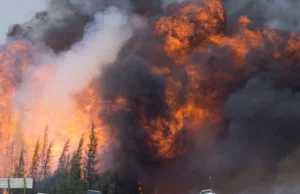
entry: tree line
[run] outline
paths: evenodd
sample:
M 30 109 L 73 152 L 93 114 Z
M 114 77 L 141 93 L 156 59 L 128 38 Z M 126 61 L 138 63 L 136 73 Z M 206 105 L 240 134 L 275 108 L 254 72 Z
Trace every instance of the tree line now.
M 138 194 L 138 186 L 135 181 L 129 182 L 122 179 L 113 171 L 109 170 L 102 174 L 97 173 L 98 156 L 97 158 L 98 141 L 94 123 L 92 125 L 89 134 L 88 142 L 86 148 L 84 148 L 84 136 L 82 135 L 80 139 L 76 150 L 71 154 L 69 153 L 70 149 L 70 140 L 66 141 L 59 158 L 57 168 L 52 172 L 51 166 L 52 158 L 53 142 L 48 139 L 48 127 L 45 128 L 43 140 L 38 139 L 35 145 L 32 158 L 29 167 L 28 177 L 34 178 L 34 187 L 30 192 L 34 193 L 59 194 L 85 194 L 89 190 L 98 190 L 102 192 L 102 194 Z M 14 168 L 13 178 L 21 178 L 26 177 L 25 170 L 24 147 L 20 152 L 20 153 L 17 163 Z M 19 194 L 23 193 L 23 190 L 13 189 L 12 194 Z

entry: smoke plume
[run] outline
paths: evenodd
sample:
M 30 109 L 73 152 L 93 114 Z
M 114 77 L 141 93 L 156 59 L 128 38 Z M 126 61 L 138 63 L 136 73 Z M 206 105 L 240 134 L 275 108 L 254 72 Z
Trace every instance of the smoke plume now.
M 16 106 L 17 111 L 21 114 L 24 109 L 33 111 L 33 115 L 29 113 L 22 116 L 21 126 L 27 126 L 27 129 L 20 129 L 23 131 L 30 132 L 30 128 L 42 128 L 47 123 L 53 123 L 53 130 L 59 130 L 68 127 L 63 125 L 65 121 L 59 122 L 60 118 L 64 118 L 76 111 L 76 105 L 71 96 L 87 87 L 93 78 L 94 78 L 101 72 L 101 67 L 114 61 L 118 52 L 124 43 L 131 35 L 131 30 L 128 26 L 128 20 L 126 15 L 117 9 L 112 7 L 101 13 L 96 13 L 93 22 L 87 24 L 82 40 L 75 44 L 68 50 L 57 55 L 53 54 L 47 57 L 48 53 L 40 53 L 46 55 L 39 61 L 40 65 L 35 65 L 29 68 L 32 70 L 21 79 L 25 81 L 17 88 L 14 101 Z M 46 73 L 53 72 L 41 86 L 41 80 L 33 78 L 39 76 L 45 79 L 44 70 Z M 37 122 L 35 118 L 38 110 L 39 119 Z
M 298 20 L 297 3 L 291 0 L 256 1 L 210 0 L 161 1 L 147 0 L 110 1 L 90 0 L 84 1 L 74 0 L 54 1 L 49 1 L 49 9 L 39 13 L 28 23 L 12 26 L 8 34 L 8 41 L 1 51 L 0 60 L 1 74 L 0 93 L 3 97 L 0 104 L 0 111 L 7 113 L 0 122 L 0 134 L 10 133 L 24 136 L 25 141 L 40 136 L 44 126 L 48 124 L 57 139 L 55 150 L 59 151 L 67 137 L 71 137 L 72 142 L 76 144 L 81 134 L 87 131 L 92 121 L 96 123 L 99 142 L 99 157 L 104 163 L 99 164 L 99 169 L 113 168 L 123 179 L 140 182 L 144 193 L 193 193 L 210 186 L 208 177 L 212 176 L 216 191 L 223 194 L 278 193 L 298 193 L 297 181 L 299 162 L 299 133 L 297 127 L 300 114 L 298 106 L 300 101 L 299 86 L 300 41 Z
M 241 1 L 223 0 L 228 14 L 232 19 L 236 19 L 242 15 L 248 15 L 251 19 L 264 25 L 269 25 L 279 29 L 290 30 L 294 30 L 299 31 L 300 27 L 299 22 L 299 14 L 296 10 L 300 7 L 299 1 L 291 0 L 241 0 Z

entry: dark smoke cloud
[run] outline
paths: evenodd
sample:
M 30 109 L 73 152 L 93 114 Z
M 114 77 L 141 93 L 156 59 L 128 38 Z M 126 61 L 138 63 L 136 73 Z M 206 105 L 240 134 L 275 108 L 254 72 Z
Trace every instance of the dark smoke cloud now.
M 299 192 L 298 179 L 299 173 L 297 169 L 299 168 L 299 131 L 297 126 L 299 115 L 299 92 L 295 92 L 292 88 L 279 87 L 274 80 L 267 78 L 258 74 L 247 81 L 242 88 L 238 89 L 230 95 L 223 108 L 224 116 L 229 121 L 228 130 L 228 135 L 217 140 L 216 145 L 211 136 L 202 137 L 202 139 L 197 136 L 197 140 L 204 143 L 196 149 L 182 158 L 178 158 L 172 164 L 159 171 L 160 173 L 156 179 L 158 182 L 159 192 L 164 193 L 170 192 L 179 193 L 183 193 L 192 188 L 204 189 L 210 186 L 208 177 L 212 175 L 215 188 L 218 193 L 227 194 L 263 194 L 270 193 L 274 194 L 295 193 Z M 165 180 L 173 184 L 181 186 L 170 186 Z M 193 189 L 196 191 L 189 191 L 196 194 L 197 189 Z M 186 187 L 185 191 L 182 187 Z
M 296 0 L 241 0 L 237 1 L 233 0 L 224 0 L 224 4 L 230 19 L 234 20 L 242 15 L 246 15 L 256 22 L 260 23 L 264 25 L 268 25 L 272 26 L 276 28 L 287 30 L 293 30 L 300 31 L 300 23 L 298 10 L 300 6 L 300 2 Z
M 133 110 L 137 110 L 140 105 L 143 105 L 145 110 L 150 112 L 147 114 L 147 118 L 152 119 L 150 118 L 162 113 L 165 109 L 164 98 L 164 81 L 162 77 L 156 75 L 152 75 L 151 72 L 149 63 L 146 60 L 139 56 L 134 54 L 132 54 L 122 61 L 108 69 L 103 75 L 102 77 L 104 81 L 108 81 L 108 85 L 105 84 L 103 90 L 101 91 L 104 97 L 108 99 L 114 100 L 122 94 L 124 96 L 129 100 L 130 106 Z
M 298 186 L 294 184 L 297 180 L 298 172 L 291 170 L 299 168 L 298 161 L 299 163 L 299 132 L 297 126 L 299 115 L 299 92 L 293 92 L 291 89 L 285 88 L 280 89 L 273 84 L 271 80 L 254 77 L 249 80 L 242 89 L 238 90 L 231 95 L 224 106 L 224 113 L 226 118 L 230 120 L 229 133 L 224 142 L 219 145 L 220 147 L 216 157 L 211 157 L 211 168 L 214 164 L 217 171 L 223 168 L 223 176 L 227 173 L 231 174 L 232 180 L 227 181 L 227 185 L 223 187 L 224 192 L 251 193 L 286 193 L 282 191 L 287 188 L 289 193 L 296 193 Z
M 130 102 L 130 112 L 118 112 L 111 116 L 112 121 L 121 132 L 121 138 L 126 155 L 130 160 L 126 169 L 131 165 L 140 166 L 137 173 L 150 177 L 148 181 L 149 187 L 156 188 L 158 193 L 182 193 L 196 187 L 202 189 L 209 187 L 208 176 L 212 174 L 217 190 L 221 193 L 282 193 L 283 189 L 289 186 L 293 189 L 297 189 L 295 184 L 297 173 L 290 172 L 287 168 L 298 168 L 297 163 L 298 159 L 297 154 L 299 143 L 298 138 L 297 121 L 299 117 L 299 82 L 299 67 L 287 68 L 277 65 L 283 62 L 268 58 L 272 52 L 272 44 L 267 42 L 263 48 L 253 49 L 246 58 L 246 64 L 244 69 L 237 69 L 233 62 L 230 50 L 212 45 L 207 45 L 213 52 L 197 51 L 191 55 L 190 62 L 194 64 L 202 64 L 197 67 L 202 77 L 199 93 L 206 93 L 208 99 L 204 98 L 199 103 L 208 108 L 220 109 L 225 120 L 221 126 L 227 133 L 222 137 L 218 137 L 215 144 L 215 134 L 211 135 L 189 137 L 187 141 L 198 142 L 191 153 L 162 164 L 157 164 L 149 159 L 150 151 L 140 145 L 147 136 L 139 122 L 138 111 L 141 106 L 146 112 L 149 120 L 157 116 L 164 116 L 165 99 L 162 95 L 164 88 L 164 79 L 156 77 L 149 72 L 149 66 L 155 64 L 161 66 L 172 67 L 172 77 L 185 85 L 189 82 L 183 69 L 173 64 L 161 47 L 161 40 L 153 37 L 146 32 L 136 38 L 136 53 L 143 57 L 124 56 L 124 62 L 115 64 L 103 77 L 102 83 L 106 84 L 105 90 L 100 90 L 109 99 L 113 99 L 120 95 L 125 96 Z M 297 29 L 297 25 L 293 24 L 285 11 L 282 17 L 271 17 L 274 13 L 267 3 L 261 2 L 261 10 L 253 9 L 246 6 L 247 3 L 259 3 L 254 1 L 249 1 L 234 10 L 230 10 L 232 5 L 237 6 L 226 0 L 225 5 L 228 11 L 229 20 L 235 19 L 242 14 L 246 14 L 262 25 L 274 25 L 274 20 L 278 22 L 276 27 L 283 29 Z M 287 56 L 281 56 L 291 64 L 295 66 L 295 61 Z M 249 29 L 262 29 L 260 25 L 249 26 Z M 239 32 L 227 29 L 230 33 L 234 34 Z M 207 131 L 218 131 L 209 127 Z M 184 99 L 184 90 L 180 99 Z M 147 152 L 146 156 L 140 152 Z M 291 14 L 297 14 L 293 10 Z M 232 76 L 233 80 L 227 80 Z M 215 93 L 211 97 L 209 93 Z M 123 63 L 128 65 L 119 65 Z
M 49 10 L 37 13 L 30 21 L 21 25 L 17 24 L 12 26 L 7 34 L 9 38 L 16 39 L 16 38 L 23 39 L 27 39 L 33 41 L 39 42 L 43 42 L 51 47 L 55 51 L 60 51 L 68 49 L 74 42 L 78 41 L 82 38 L 84 31 L 84 26 L 92 19 L 87 16 L 81 14 L 66 0 L 63 1 L 51 0 L 48 5 L 48 9 Z
M 93 0 L 81 1 L 77 0 L 65 1 L 50 1 L 50 10 L 37 14 L 33 20 L 26 24 L 13 27 L 8 36 L 15 38 L 24 38 L 43 41 L 56 51 L 66 50 L 75 42 L 81 39 L 84 33 L 84 26 L 93 19 L 93 14 L 112 5 L 133 13 L 151 17 L 147 18 L 144 28 L 135 31 L 135 35 L 123 49 L 119 55 L 118 61 L 105 68 L 98 80 L 99 96 L 115 104 L 120 96 L 128 101 L 128 107 L 111 111 L 113 107 L 106 107 L 110 110 L 99 113 L 99 117 L 104 118 L 122 144 L 114 153 L 117 168 L 126 178 L 136 180 L 142 177 L 146 186 L 160 193 L 183 193 L 194 188 L 202 189 L 209 187 L 208 176 L 212 174 L 217 190 L 221 193 L 283 193 L 281 190 L 289 186 L 298 189 L 295 184 L 298 173 L 289 170 L 299 168 L 299 132 L 297 126 L 300 113 L 299 70 L 296 57 L 283 55 L 278 61 L 268 57 L 274 52 L 272 43 L 266 43 L 263 48 L 253 49 L 246 57 L 245 68 L 239 69 L 234 63 L 230 49 L 207 43 L 205 47 L 211 51 L 202 50 L 190 51 L 191 55 L 187 62 L 197 64 L 196 68 L 201 78 L 197 91 L 202 98 L 197 102 L 201 107 L 213 110 L 224 119 L 216 126 L 208 122 L 201 134 L 184 131 L 177 136 L 176 148 L 189 147 L 191 151 L 184 155 L 168 161 L 161 161 L 156 158 L 157 150 L 145 143 L 149 136 L 142 120 L 150 121 L 156 118 L 169 118 L 165 94 L 166 78 L 152 72 L 152 66 L 171 68 L 167 75 L 183 85 L 176 99 L 178 104 L 184 103 L 188 100 L 187 95 L 190 91 L 185 88 L 190 81 L 184 69 L 186 64 L 176 64 L 166 53 L 163 45 L 165 36 L 154 37 L 151 26 L 162 16 L 176 17 L 176 10 L 165 13 L 165 6 L 176 1 L 135 0 L 127 1 L 117 0 L 109 1 Z M 261 25 L 249 25 L 249 29 L 262 30 L 262 26 L 271 25 L 281 29 L 299 30 L 297 10 L 300 6 L 296 1 L 272 0 L 224 0 L 229 23 L 243 15 L 247 15 Z M 205 26 L 199 21 L 190 20 L 200 33 L 194 35 L 195 44 L 199 44 L 207 38 Z M 224 32 L 227 23 L 221 20 L 213 34 Z M 226 32 L 233 36 L 240 32 L 227 26 Z M 284 62 L 292 65 L 290 69 L 277 65 Z M 211 14 L 212 18 L 218 21 L 221 16 Z M 168 139 L 168 128 L 164 131 Z M 184 40 L 191 41 L 188 35 Z M 219 135 L 220 130 L 225 134 Z M 288 193 L 297 193 L 296 190 Z
M 102 76 L 100 83 L 105 84 L 99 92 L 107 99 L 115 99 L 119 96 L 125 97 L 130 103 L 130 111 L 117 111 L 113 115 L 109 115 L 110 121 L 119 132 L 126 163 L 125 168 L 132 170 L 131 165 L 139 167 L 135 174 L 148 177 L 149 187 L 156 188 L 158 193 L 182 193 L 196 187 L 203 189 L 209 187 L 208 176 L 213 175 L 217 189 L 221 193 L 266 193 L 282 189 L 288 185 L 285 180 L 281 185 L 277 182 L 283 175 L 287 177 L 294 177 L 293 173 L 286 171 L 283 166 L 298 159 L 293 154 L 299 146 L 298 138 L 297 121 L 299 117 L 298 105 L 299 100 L 298 88 L 299 70 L 296 66 L 289 69 L 279 65 L 285 57 L 293 67 L 296 63 L 285 55 L 278 61 L 268 57 L 273 52 L 272 43 L 266 42 L 265 47 L 252 50 L 246 58 L 245 69 L 236 68 L 230 50 L 213 45 L 205 45 L 213 51 L 208 53 L 204 50 L 194 51 L 189 61 L 194 64 L 199 64 L 196 71 L 201 72 L 200 94 L 208 94 L 198 103 L 209 109 L 220 109 L 225 120 L 220 127 L 226 131 L 225 135 L 217 138 L 215 144 L 216 129 L 209 125 L 204 131 L 212 131 L 212 134 L 201 134 L 202 136 L 187 134 L 185 141 L 195 142 L 193 151 L 172 161 L 157 164 L 150 159 L 152 155 L 148 147 L 143 147 L 143 142 L 147 137 L 147 133 L 140 124 L 139 111 L 146 112 L 148 121 L 158 116 L 167 117 L 164 112 L 166 104 L 163 94 L 165 80 L 150 73 L 150 65 L 171 67 L 171 77 L 185 85 L 190 83 L 184 70 L 174 64 L 162 49 L 161 39 L 151 36 L 147 31 L 134 38 L 135 54 L 127 56 L 129 51 L 124 51 L 121 61 L 110 67 Z M 262 25 L 270 25 L 270 19 L 266 15 L 258 16 L 256 11 L 246 9 L 246 14 L 258 21 L 261 25 L 250 25 L 249 29 L 262 29 Z M 230 10 L 231 2 L 225 1 L 229 18 L 233 20 L 234 14 L 242 14 Z M 185 90 L 178 99 L 178 103 L 185 99 Z M 229 33 L 235 34 L 240 32 L 228 29 Z M 261 184 L 258 180 L 265 180 Z M 241 7 L 237 11 L 243 11 Z M 234 78 L 228 81 L 228 77 Z M 173 13 L 173 18 L 177 15 Z M 295 28 L 289 26 L 285 28 Z
M 24 38 L 35 41 L 41 41 L 50 46 L 55 51 L 61 51 L 69 49 L 72 44 L 78 41 L 83 37 L 85 24 L 93 20 L 94 14 L 99 11 L 103 11 L 109 7 L 112 6 L 125 10 L 130 13 L 136 13 L 146 15 L 154 15 L 162 12 L 162 6 L 161 1 L 151 0 L 145 0 L 141 1 L 133 0 L 90 0 L 86 1 L 76 0 L 65 0 L 61 1 L 57 0 L 48 0 L 48 7 L 46 11 L 40 12 L 35 15 L 32 20 L 21 25 L 17 24 L 11 26 L 7 34 L 9 38 L 14 39 L 19 38 L 24 39 Z
M 138 154 L 134 156 L 138 162 L 136 165 L 145 162 L 141 160 L 152 157 L 151 150 L 144 144 L 144 140 L 147 139 L 148 134 L 141 124 L 139 116 L 142 117 L 144 113 L 147 119 L 151 120 L 152 119 L 159 116 L 166 116 L 166 108 L 164 92 L 165 86 L 163 78 L 159 76 L 151 74 L 150 65 L 146 60 L 139 56 L 131 53 L 127 58 L 112 66 L 105 70 L 101 77 L 100 83 L 103 83 L 100 93 L 105 99 L 114 101 L 119 97 L 127 98 L 129 105 L 129 111 L 122 110 L 111 115 L 110 114 L 108 119 L 109 123 L 112 123 L 113 127 L 120 130 L 119 138 L 122 140 L 123 148 L 125 149 L 125 153 L 129 153 L 134 154 L 137 150 Z

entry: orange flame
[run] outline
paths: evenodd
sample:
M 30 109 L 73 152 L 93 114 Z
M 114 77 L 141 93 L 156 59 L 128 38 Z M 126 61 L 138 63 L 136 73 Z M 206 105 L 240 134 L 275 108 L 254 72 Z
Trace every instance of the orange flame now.
M 252 51 L 261 52 L 262 57 L 273 58 L 279 60 L 287 55 L 293 56 L 293 59 L 299 59 L 300 37 L 297 33 L 293 32 L 287 37 L 270 27 L 262 28 L 253 23 L 246 16 L 242 16 L 232 28 L 230 35 L 225 31 L 226 19 L 226 14 L 221 0 L 203 0 L 177 4 L 167 9 L 167 16 L 163 16 L 155 22 L 153 26 L 155 36 L 164 42 L 164 49 L 166 53 L 177 65 L 184 64 L 184 70 L 188 78 L 188 85 L 183 86 L 180 81 L 176 81 L 170 76 L 173 67 L 159 66 L 153 66 L 153 73 L 161 75 L 166 78 L 167 87 L 165 93 L 167 99 L 169 119 L 165 119 L 159 118 L 149 122 L 144 119 L 145 125 L 151 137 L 148 143 L 157 149 L 157 156 L 161 159 L 170 159 L 187 152 L 184 146 L 182 150 L 174 144 L 178 144 L 176 136 L 185 129 L 202 129 L 207 121 L 216 124 L 223 120 L 220 111 L 222 101 L 215 100 L 222 95 L 223 89 L 212 90 L 208 93 L 203 90 L 200 83 L 204 84 L 208 79 L 201 68 L 201 64 L 195 64 L 190 60 L 193 52 L 207 53 L 206 57 L 212 55 L 217 58 L 223 54 L 221 53 L 213 52 L 212 48 L 225 48 L 232 57 L 232 61 L 236 69 L 244 69 Z M 227 80 L 228 83 L 233 82 L 236 78 L 228 74 L 216 71 L 212 76 L 216 76 L 216 80 Z M 188 91 L 188 98 L 184 104 L 179 104 L 177 98 L 183 91 Z M 285 61 L 282 63 L 285 67 L 290 65 L 290 61 Z M 249 72 L 254 71 L 257 66 L 253 65 Z M 209 106 L 198 102 L 210 102 Z
M 167 105 L 167 116 L 148 120 L 145 115 L 139 115 L 141 124 L 145 127 L 148 136 L 145 145 L 155 149 L 155 155 L 158 160 L 171 159 L 188 151 L 189 147 L 184 145 L 180 138 L 184 138 L 185 130 L 200 134 L 208 123 L 218 126 L 223 119 L 220 110 L 223 102 L 218 98 L 223 97 L 223 89 L 208 90 L 204 88 L 212 76 L 217 81 L 222 80 L 232 84 L 238 75 L 221 72 L 216 68 L 210 75 L 206 75 L 201 65 L 213 58 L 221 58 L 223 53 L 213 52 L 219 49 L 227 53 L 231 58 L 229 59 L 236 71 L 241 69 L 246 74 L 255 71 L 256 65 L 247 66 L 250 60 L 252 52 L 260 52 L 261 57 L 273 58 L 279 61 L 281 65 L 288 67 L 294 64 L 292 60 L 300 60 L 300 36 L 294 32 L 283 34 L 270 27 L 262 28 L 252 23 L 250 19 L 245 16 L 241 17 L 234 26 L 226 27 L 226 14 L 221 0 L 201 0 L 169 6 L 166 12 L 166 16 L 159 18 L 153 25 L 154 34 L 158 41 L 162 41 L 164 45 L 163 49 L 173 62 L 173 66 L 157 64 L 152 64 L 152 73 L 163 77 L 166 85 L 165 94 Z M 114 138 L 109 126 L 99 118 L 99 114 L 121 109 L 130 112 L 126 99 L 121 95 L 114 103 L 105 101 L 98 96 L 95 83 L 91 83 L 88 88 L 73 96 L 76 107 L 76 111 L 63 113 L 59 115 L 51 115 L 56 123 L 46 123 L 47 119 L 39 115 L 48 115 L 46 105 L 37 103 L 33 110 L 24 110 L 24 114 L 30 114 L 34 124 L 29 126 L 22 126 L 23 132 L 28 130 L 32 133 L 24 133 L 24 143 L 28 146 L 29 153 L 38 137 L 42 136 L 44 126 L 49 125 L 51 135 L 51 125 L 54 129 L 51 137 L 55 140 L 54 151 L 55 158 L 58 158 L 65 141 L 69 137 L 74 149 L 80 136 L 90 128 L 92 121 L 97 127 L 97 132 L 99 139 L 99 149 L 104 150 Z M 8 145 L 11 145 L 16 134 L 20 129 L 20 115 L 16 114 L 12 106 L 12 102 L 16 88 L 22 78 L 22 74 L 27 71 L 31 60 L 30 49 L 22 42 L 11 42 L 0 53 L 0 150 L 7 150 Z M 187 77 L 188 83 L 184 84 L 172 77 L 172 69 L 176 66 L 180 67 Z M 41 86 L 47 80 L 50 73 L 46 67 L 37 73 L 36 78 Z M 7 166 L 9 160 L 4 159 L 8 152 L 0 152 L 0 165 Z M 193 61 L 191 56 L 196 52 L 203 53 L 204 57 L 200 58 L 197 63 Z M 180 101 L 181 93 L 185 93 L 184 100 Z M 61 105 L 58 99 L 57 105 L 51 108 L 55 109 Z M 0 175 L 7 174 L 2 168 Z M 213 60 L 209 65 L 214 68 Z M 285 56 L 293 56 L 290 60 Z M 16 56 L 22 56 L 19 60 Z M 160 51 L 151 51 L 155 53 Z
M 43 138 L 44 127 L 48 125 L 50 129 L 49 134 L 49 138 L 54 141 L 53 154 L 55 159 L 54 166 L 60 154 L 65 141 L 69 138 L 71 142 L 71 148 L 75 149 L 79 139 L 84 132 L 87 138 L 87 132 L 90 128 L 93 121 L 97 128 L 96 128 L 99 139 L 99 151 L 105 148 L 108 144 L 110 136 L 109 132 L 98 117 L 98 114 L 101 108 L 101 101 L 97 99 L 96 92 L 93 85 L 80 93 L 73 96 L 76 103 L 76 110 L 73 112 L 68 112 L 58 115 L 54 115 L 49 112 L 49 106 L 36 101 L 32 104 L 25 105 L 22 110 L 15 109 L 13 101 L 14 95 L 23 74 L 27 71 L 31 58 L 30 54 L 31 50 L 24 42 L 13 42 L 8 44 L 0 53 L 0 107 L 0 162 L 1 166 L 15 166 L 15 162 L 22 145 L 17 148 L 17 143 L 22 144 L 21 142 L 15 142 L 23 138 L 22 140 L 27 152 L 26 157 L 27 165 L 31 158 L 33 147 L 38 138 Z M 34 81 L 41 87 L 51 76 L 51 69 L 45 67 L 38 70 L 33 76 Z M 6 176 L 13 173 L 1 167 L 0 176 Z M 56 106 L 57 108 L 61 105 L 58 98 Z M 55 123 L 46 123 L 49 118 Z M 34 95 L 39 95 L 39 91 L 35 91 Z M 55 110 L 55 107 L 51 107 L 51 110 Z M 21 117 L 25 116 L 26 121 Z M 12 153 L 9 149 L 13 149 Z

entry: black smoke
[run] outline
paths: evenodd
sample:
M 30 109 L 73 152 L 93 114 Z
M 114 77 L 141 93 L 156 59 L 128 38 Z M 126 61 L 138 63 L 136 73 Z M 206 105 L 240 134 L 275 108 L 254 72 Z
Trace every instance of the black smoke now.
M 167 54 L 164 49 L 165 34 L 159 37 L 153 35 L 153 25 L 163 16 L 178 17 L 176 11 L 165 12 L 162 1 L 149 0 L 113 1 L 90 0 L 85 2 L 74 0 L 66 3 L 62 12 L 56 12 L 52 9 L 38 14 L 29 25 L 16 25 L 8 35 L 15 38 L 25 38 L 44 42 L 57 52 L 67 49 L 74 43 L 82 38 L 84 26 L 93 19 L 92 14 L 111 5 L 123 8 L 129 12 L 143 16 L 147 23 L 147 28 L 135 31 L 135 35 L 122 51 L 117 61 L 104 69 L 98 80 L 99 97 L 114 104 L 120 96 L 128 101 L 127 109 L 114 109 L 110 107 L 98 115 L 111 126 L 113 132 L 120 141 L 121 145 L 115 153 L 118 171 L 128 179 L 143 179 L 145 188 L 160 193 L 186 193 L 194 188 L 202 189 L 209 187 L 208 176 L 212 175 L 216 189 L 223 193 L 241 192 L 256 193 L 272 193 L 276 189 L 282 189 L 289 185 L 285 180 L 289 180 L 292 187 L 298 174 L 288 168 L 298 168 L 298 152 L 300 133 L 297 126 L 300 115 L 300 85 L 299 60 L 295 53 L 285 53 L 283 47 L 286 42 L 271 42 L 265 33 L 263 47 L 253 49 L 247 54 L 243 68 L 237 68 L 230 49 L 206 41 L 207 37 L 195 33 L 190 37 L 184 37 L 196 48 L 208 48 L 189 51 L 189 58 L 181 64 L 176 63 Z M 192 132 L 187 127 L 177 134 L 174 146 L 177 150 L 187 149 L 186 154 L 162 162 L 157 156 L 157 150 L 146 143 L 150 135 L 144 123 L 158 118 L 170 119 L 165 93 L 168 77 L 179 82 L 182 86 L 176 97 L 176 105 L 186 104 L 190 93 L 200 94 L 196 104 L 203 108 L 212 110 L 223 119 L 216 125 L 209 120 L 200 133 Z M 227 11 L 227 22 L 221 22 L 214 34 L 222 33 L 232 37 L 241 32 L 236 21 L 241 15 L 247 15 L 256 22 L 245 27 L 250 30 L 259 31 L 270 25 L 280 29 L 277 33 L 284 38 L 289 36 L 288 30 L 298 30 L 297 10 L 298 4 L 291 6 L 291 0 L 265 1 L 246 0 L 238 3 L 232 0 L 224 0 L 224 5 Z M 184 67 L 189 64 L 196 64 L 196 70 L 201 77 L 196 89 L 187 88 L 191 81 Z M 153 73 L 153 66 L 167 68 L 171 71 L 161 75 Z M 198 32 L 206 28 L 201 22 L 190 19 Z M 173 5 L 175 8 L 191 3 L 199 4 L 195 0 Z M 278 59 L 272 58 L 277 49 L 283 52 Z M 164 132 L 166 139 L 170 137 L 170 129 L 166 125 Z M 276 5 L 276 10 L 280 10 L 281 15 L 272 10 L 274 2 L 279 2 L 281 6 Z M 150 129 L 155 132 L 160 129 Z M 54 18 L 55 13 L 60 16 Z M 57 3 L 53 1 L 53 7 Z
M 157 85 L 157 75 L 151 73 L 149 66 L 165 66 L 171 69 L 169 76 L 183 84 L 177 103 L 184 103 L 189 92 L 195 92 L 183 89 L 190 81 L 184 69 L 185 64 L 175 64 L 161 48 L 161 39 L 151 36 L 146 36 L 147 32 L 136 38 L 136 46 L 133 58 L 131 53 L 105 71 L 100 82 L 104 85 L 100 93 L 109 99 L 113 99 L 117 96 L 124 96 L 130 103 L 130 111 L 125 113 L 117 112 L 111 121 L 121 132 L 121 140 L 124 152 L 132 154 L 128 157 L 136 162 L 130 164 L 139 166 L 140 176 L 148 176 L 151 188 L 157 188 L 157 193 L 182 193 L 196 187 L 201 188 L 209 187 L 208 176 L 213 175 L 217 190 L 223 193 L 242 192 L 268 193 L 273 192 L 277 178 L 286 173 L 282 166 L 282 161 L 289 161 L 290 155 L 297 151 L 299 144 L 299 132 L 297 128 L 298 113 L 297 108 L 299 100 L 299 70 L 296 57 L 290 53 L 284 54 L 276 60 L 271 56 L 275 51 L 274 42 L 267 40 L 262 48 L 256 48 L 247 54 L 244 68 L 236 68 L 230 49 L 211 44 L 204 45 L 213 51 L 208 53 L 204 50 L 194 51 L 187 63 L 197 64 L 198 71 L 202 79 L 199 83 L 198 91 L 204 97 L 197 102 L 208 109 L 217 109 L 224 119 L 217 128 L 222 128 L 222 136 L 208 123 L 206 130 L 214 135 L 208 133 L 200 137 L 187 130 L 178 136 L 181 142 L 177 145 L 185 145 L 193 147 L 191 152 L 172 160 L 157 164 L 151 156 L 151 149 L 141 146 L 148 136 L 140 125 L 139 110 L 145 111 L 148 120 L 155 118 L 168 116 L 164 111 L 166 105 L 163 93 L 164 88 Z M 255 15 L 256 11 L 240 9 L 238 16 L 244 13 L 257 22 L 246 27 L 250 30 L 262 30 L 269 25 L 269 21 L 266 17 Z M 239 33 L 238 27 L 232 27 L 230 22 L 225 31 L 233 36 Z M 281 29 L 277 32 L 283 37 L 288 37 L 287 33 Z M 228 13 L 229 21 L 237 19 L 237 17 Z M 165 78 L 160 76 L 160 86 L 164 86 Z M 278 42 L 278 48 L 287 43 Z M 138 73 L 133 77 L 132 67 Z M 150 18 L 150 22 L 155 22 L 157 18 Z M 286 182 L 278 186 L 283 188 Z M 289 172 L 287 176 L 294 177 Z M 229 2 L 225 1 L 225 8 Z M 283 66 L 285 62 L 289 66 Z
M 32 19 L 32 20 L 21 25 L 17 24 L 12 25 L 7 33 L 8 38 L 17 39 L 26 39 L 32 41 L 38 41 L 46 44 L 56 52 L 60 52 L 69 49 L 71 45 L 78 41 L 83 37 L 85 25 L 92 21 L 95 13 L 99 11 L 103 11 L 107 8 L 111 6 L 117 7 L 121 9 L 124 9 L 129 13 L 145 15 L 154 15 L 162 13 L 162 4 L 160 0 L 145 0 L 141 1 L 133 0 L 90 0 L 85 1 L 77 0 L 64 0 L 60 1 L 56 0 L 48 0 L 48 7 L 46 11 L 42 11 L 36 14 Z
M 299 1 L 295 0 L 242 0 L 238 1 L 228 0 L 224 0 L 224 4 L 226 8 L 227 12 L 229 16 L 229 20 L 234 21 L 242 15 L 247 15 L 252 20 L 261 24 L 262 25 L 270 25 L 275 27 L 279 29 L 290 30 L 294 30 L 299 31 L 300 27 L 299 18 L 299 14 L 296 10 L 300 7 Z

